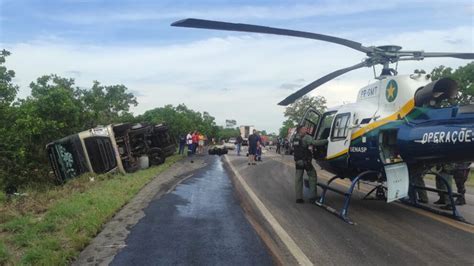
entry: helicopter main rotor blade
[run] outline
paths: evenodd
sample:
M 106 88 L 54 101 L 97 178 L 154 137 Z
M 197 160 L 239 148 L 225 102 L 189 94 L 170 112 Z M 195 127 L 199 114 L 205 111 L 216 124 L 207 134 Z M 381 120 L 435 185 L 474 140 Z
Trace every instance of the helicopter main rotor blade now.
M 369 66 L 373 65 L 366 61 L 363 62 L 352 66 L 338 70 L 328 74 L 321 78 L 307 85 L 301 89 L 290 95 L 279 103 L 277 104 L 279 105 L 286 106 L 293 103 L 294 102 L 299 98 L 303 96 L 316 88 L 333 79 L 341 75 L 353 70 L 364 67 L 371 67 Z
M 308 32 L 269 27 L 256 25 L 224 22 L 190 18 L 171 23 L 171 26 L 180 27 L 196 28 L 220 30 L 243 32 L 249 32 L 258 33 L 279 35 L 297 37 L 306 38 L 330 42 L 346 46 L 365 53 L 369 53 L 374 51 L 374 47 L 366 47 L 357 42 L 332 36 Z
M 434 52 L 425 52 L 421 53 L 422 58 L 423 57 L 449 57 L 463 59 L 474 59 L 474 53 L 452 53 Z

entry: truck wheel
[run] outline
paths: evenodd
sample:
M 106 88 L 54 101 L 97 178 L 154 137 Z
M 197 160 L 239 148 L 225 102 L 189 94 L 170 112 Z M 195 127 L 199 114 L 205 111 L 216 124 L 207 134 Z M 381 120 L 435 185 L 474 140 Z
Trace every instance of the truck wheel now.
M 132 173 L 138 171 L 140 167 L 138 163 L 136 163 L 132 165 L 131 164 L 127 164 L 127 166 L 124 166 L 126 172 L 128 173 Z
M 161 149 L 159 148 L 152 148 L 150 151 L 148 156 L 149 156 L 150 165 L 157 165 L 161 164 L 165 162 L 165 157 Z

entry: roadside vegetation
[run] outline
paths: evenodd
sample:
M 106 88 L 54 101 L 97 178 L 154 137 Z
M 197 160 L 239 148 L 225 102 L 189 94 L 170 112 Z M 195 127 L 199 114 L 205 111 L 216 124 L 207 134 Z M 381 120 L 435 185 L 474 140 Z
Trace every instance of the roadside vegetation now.
M 17 97 L 19 87 L 14 83 L 15 75 L 14 70 L 8 69 L 6 65 L 10 52 L 0 49 L 0 191 L 9 190 L 17 190 L 21 193 L 25 188 L 36 189 L 54 185 L 55 179 L 50 173 L 50 167 L 45 149 L 46 144 L 55 140 L 101 125 L 125 122 L 139 122 L 166 123 L 173 138 L 177 139 L 179 135 L 198 130 L 210 138 L 218 140 L 231 134 L 237 134 L 238 130 L 228 130 L 216 125 L 215 118 L 208 113 L 195 111 L 182 104 L 176 106 L 168 105 L 148 110 L 142 115 L 135 115 L 129 110 L 138 104 L 137 98 L 127 87 L 121 84 L 111 85 L 104 85 L 97 81 L 91 81 L 91 87 L 87 88 L 76 86 L 74 79 L 62 77 L 54 74 L 46 75 L 40 77 L 30 83 L 31 94 L 25 98 L 21 99 Z
M 36 265 L 61 265 L 68 264 L 89 243 L 91 239 L 101 231 L 102 226 L 146 184 L 163 171 L 182 158 L 183 156 L 175 155 L 168 158 L 164 164 L 130 174 L 125 175 L 117 174 L 110 174 L 94 176 L 90 175 L 84 175 L 74 179 L 61 186 L 52 187 L 39 191 L 35 188 L 26 189 L 23 195 L 13 196 L 9 200 L 4 193 L 0 193 L 0 265 L 15 265 L 19 264 Z
M 120 84 L 112 85 L 104 85 L 94 80 L 91 87 L 87 88 L 76 86 L 74 79 L 62 77 L 55 74 L 41 76 L 30 83 L 30 95 L 22 99 L 17 97 L 20 87 L 14 83 L 15 71 L 7 68 L 8 51 L 0 49 L 0 265 L 24 264 L 31 265 L 61 265 L 68 264 L 89 242 L 100 231 L 102 226 L 148 182 L 182 157 L 177 155 L 167 158 L 165 164 L 127 175 L 116 174 L 98 175 L 87 174 L 71 180 L 64 185 L 58 186 L 52 173 L 45 149 L 46 144 L 69 135 L 101 125 L 126 122 L 139 122 L 166 123 L 173 138 L 178 139 L 178 136 L 196 130 L 217 141 L 222 138 L 234 137 L 239 133 L 238 129 L 226 129 L 216 125 L 215 118 L 208 113 L 195 111 L 182 104 L 176 106 L 168 105 L 150 110 L 141 115 L 135 115 L 129 110 L 138 104 L 137 97 L 125 86 Z

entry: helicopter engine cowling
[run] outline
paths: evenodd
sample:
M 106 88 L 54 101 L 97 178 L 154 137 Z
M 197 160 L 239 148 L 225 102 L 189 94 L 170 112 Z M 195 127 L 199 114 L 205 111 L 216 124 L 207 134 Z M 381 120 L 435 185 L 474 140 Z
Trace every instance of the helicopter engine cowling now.
M 457 82 L 450 78 L 443 78 L 436 81 L 434 81 L 418 89 L 415 94 L 415 105 L 419 107 L 425 106 L 426 107 L 434 106 L 439 106 L 443 100 L 447 100 L 454 99 L 457 95 L 458 91 L 458 87 Z

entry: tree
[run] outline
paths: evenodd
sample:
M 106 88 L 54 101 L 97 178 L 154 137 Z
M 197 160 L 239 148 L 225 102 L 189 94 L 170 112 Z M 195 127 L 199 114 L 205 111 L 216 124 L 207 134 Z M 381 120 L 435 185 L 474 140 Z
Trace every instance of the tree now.
M 137 106 L 138 103 L 135 96 L 131 93 L 127 92 L 128 88 L 123 85 L 102 86 L 98 81 L 94 81 L 92 88 L 88 90 L 83 90 L 80 92 L 84 95 L 82 97 L 85 109 L 89 114 L 90 118 L 89 123 L 91 127 L 97 125 L 102 124 L 102 125 L 114 122 L 120 121 L 122 116 L 130 117 L 129 111 L 131 106 Z
M 209 138 L 217 137 L 219 133 L 219 128 L 215 122 L 215 118 L 207 112 L 200 113 L 190 109 L 184 104 L 181 104 L 175 107 L 171 105 L 167 105 L 146 111 L 142 116 L 138 117 L 145 121 L 155 123 L 166 123 L 169 127 L 171 135 L 175 137 L 179 136 L 181 134 L 185 134 L 189 132 L 197 130 L 205 135 Z
M 304 114 L 309 107 L 314 108 L 322 113 L 326 110 L 326 100 L 323 96 L 310 97 L 305 95 L 292 104 L 287 107 L 283 115 L 295 125 L 299 123 Z
M 9 70 L 3 65 L 6 61 L 6 57 L 10 55 L 10 51 L 2 50 L 0 53 L 0 112 L 5 107 L 10 105 L 14 101 L 18 91 L 18 86 L 13 84 L 12 81 L 15 76 L 15 72 L 13 70 Z
M 1 125 L 0 130 L 0 188 L 11 185 L 16 186 L 34 183 L 43 183 L 54 180 L 49 178 L 49 165 L 44 148 L 47 143 L 66 136 L 77 133 L 98 124 L 107 124 L 120 121 L 123 119 L 132 120 L 133 116 L 129 111 L 131 105 L 137 105 L 135 96 L 127 91 L 126 87 L 122 85 L 102 86 L 96 81 L 91 89 L 80 89 L 75 86 L 74 79 L 64 78 L 53 74 L 40 77 L 30 84 L 31 95 L 25 99 L 15 100 L 18 89 L 12 82 L 14 71 L 4 68 L 5 58 L 10 53 L 6 51 L 2 51 L 0 55 L 0 121 Z
M 297 125 L 290 120 L 288 119 L 284 121 L 282 126 L 279 131 L 279 136 L 283 138 L 285 138 L 288 134 L 289 129 L 294 127 Z
M 16 97 L 19 88 L 11 82 L 15 76 L 15 72 L 6 68 L 4 65 L 6 58 L 11 53 L 3 49 L 0 53 L 0 188 L 7 185 L 7 178 L 15 162 L 16 148 L 12 140 L 17 137 L 18 133 L 10 130 L 10 126 L 14 124 L 15 118 L 15 108 L 12 104 Z
M 462 66 L 453 71 L 453 69 L 449 67 L 441 66 L 435 68 L 431 73 L 432 77 L 430 78 L 433 80 L 437 80 L 441 78 L 448 77 L 454 79 L 458 83 L 459 87 L 460 94 L 458 98 L 459 103 L 466 104 L 474 102 L 474 61 L 464 66 Z
M 326 100 L 323 96 L 310 97 L 305 95 L 294 103 L 288 106 L 285 111 L 284 115 L 287 119 L 283 123 L 282 127 L 280 128 L 279 135 L 281 137 L 286 137 L 290 128 L 296 127 L 301 120 L 305 113 L 307 109 L 311 107 L 317 110 L 322 113 L 326 111 Z
M 216 138 L 218 139 L 216 140 L 227 140 L 232 137 L 234 137 L 234 138 L 240 135 L 240 129 L 238 128 L 227 128 L 219 127 L 219 132 Z

